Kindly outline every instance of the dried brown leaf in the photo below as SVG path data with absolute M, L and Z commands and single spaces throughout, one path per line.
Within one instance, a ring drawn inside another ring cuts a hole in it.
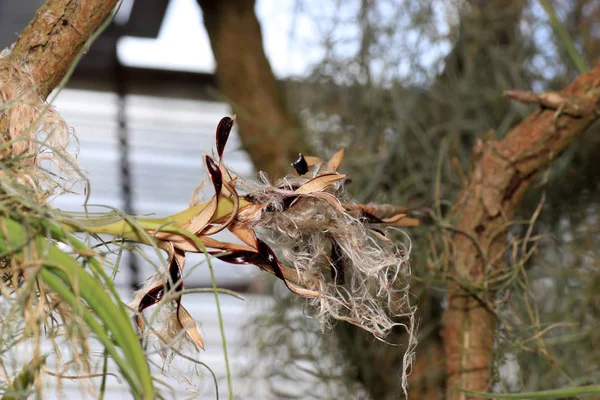
M 255 234 L 254 230 L 247 226 L 238 222 L 233 222 L 228 228 L 230 232 L 247 245 L 257 249 L 258 247 L 256 234 Z
M 345 151 L 346 150 L 342 149 L 337 152 L 334 155 L 328 162 L 327 165 L 332 169 L 337 171 L 341 164 L 343 160 L 345 153 Z
M 204 341 L 201 334 L 199 329 L 195 321 L 184 307 L 180 305 L 178 309 L 178 319 L 182 329 L 185 329 L 186 336 L 196 345 L 204 350 Z
M 215 224 L 216 221 L 211 221 L 214 223 L 197 232 L 205 236 L 213 235 L 221 231 L 226 228 L 232 223 L 233 223 L 238 213 L 240 200 L 238 195 L 234 187 L 227 182 L 223 182 L 222 193 L 225 193 L 225 191 L 231 194 L 232 207 L 228 215 L 226 215 L 220 219 L 225 219 L 223 223 L 219 224 Z M 218 203 L 217 208 L 218 210 Z
M 387 224 L 394 224 L 399 221 L 406 217 L 406 214 L 399 214 L 386 218 L 382 219 L 383 222 Z
M 393 241 L 382 233 L 382 232 L 375 229 L 370 229 L 369 231 L 380 240 L 384 242 L 391 242 Z
M 287 285 L 290 290 L 297 295 L 304 298 L 324 298 L 324 295 L 316 291 L 304 288 L 298 285 L 288 282 Z
M 306 160 L 308 166 L 311 167 L 313 166 L 321 163 L 325 161 L 321 159 L 321 158 L 313 156 L 305 156 L 305 162 Z
M 389 225 L 397 227 L 413 227 L 418 226 L 420 225 L 420 221 L 418 219 L 405 217 L 401 219 L 396 222 L 389 224 Z
M 140 315 L 136 315 L 135 317 L 136 323 L 139 329 L 139 330 L 143 332 L 145 328 L 145 324 L 142 317 Z
M 326 201 L 332 205 L 332 206 L 341 211 L 345 211 L 345 209 L 341 202 L 335 196 L 330 193 L 324 192 L 319 192 L 312 194 L 316 197 Z
M 204 209 L 190 220 L 189 224 L 181 226 L 185 229 L 193 233 L 198 233 L 208 225 L 212 219 L 217 209 L 218 203 L 217 197 L 213 196 Z
M 156 238 L 167 243 L 171 243 L 176 248 L 185 252 L 192 252 L 197 253 L 202 251 L 195 242 L 188 238 L 177 233 L 171 232 L 165 232 L 161 231 L 154 234 Z M 255 250 L 243 245 L 219 241 L 207 236 L 198 236 L 198 238 L 206 248 L 222 249 L 227 250 L 252 251 Z M 163 248 L 168 251 L 164 246 L 160 246 Z
M 334 183 L 345 178 L 346 178 L 347 174 L 324 174 L 313 179 L 307 182 L 298 188 L 295 192 L 297 194 L 310 194 L 322 191 Z

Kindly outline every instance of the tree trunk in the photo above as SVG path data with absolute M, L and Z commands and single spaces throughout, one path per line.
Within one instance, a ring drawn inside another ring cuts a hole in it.
M 419 134 L 430 131 L 436 124 L 440 126 L 454 120 L 461 122 L 468 119 L 490 126 L 499 125 L 508 113 L 508 102 L 498 96 L 501 91 L 514 86 L 499 86 L 516 84 L 507 78 L 516 67 L 497 62 L 498 55 L 521 51 L 518 30 L 523 4 L 523 0 L 471 0 L 461 14 L 458 38 L 450 54 L 446 57 L 444 70 L 437 78 L 430 91 L 420 96 L 414 105 L 413 121 L 421 128 Z M 412 291 L 419 296 L 417 316 L 420 330 L 416 361 L 409 379 L 409 398 L 420 399 L 446 399 L 446 358 L 441 333 L 441 299 L 431 290 L 416 283 Z M 339 324 L 337 333 L 348 356 L 356 367 L 357 377 L 376 400 L 396 399 L 402 394 L 401 388 L 394 379 L 398 374 L 404 352 L 402 347 L 392 347 L 370 339 L 356 327 Z M 490 98 L 481 99 L 484 103 L 469 115 L 464 115 L 464 107 L 457 103 L 484 93 L 479 93 L 482 81 L 493 82 L 496 86 L 487 86 Z M 462 145 L 468 149 L 474 136 L 471 129 L 461 134 Z M 402 334 L 392 334 L 387 340 L 393 343 L 406 343 Z M 435 133 L 440 139 L 450 134 L 446 128 Z M 356 338 L 362 338 L 359 345 Z M 421 202 L 428 201 L 424 197 Z
M 504 272 L 505 237 L 510 223 L 525 193 L 538 173 L 544 169 L 600 116 L 600 63 L 591 71 L 581 76 L 560 93 L 548 93 L 538 96 L 528 92 L 509 92 L 508 96 L 522 101 L 539 103 L 541 107 L 511 130 L 502 141 L 479 141 L 473 151 L 473 167 L 468 186 L 459 194 L 454 212 L 458 219 L 453 236 L 453 273 L 454 283 L 449 288 L 448 307 L 444 314 L 443 338 L 447 361 L 448 385 L 447 399 L 457 399 L 477 398 L 455 389 L 459 388 L 474 391 L 487 391 L 491 389 L 491 371 L 493 359 L 493 344 L 496 331 L 494 279 Z
M 241 141 L 257 169 L 267 172 L 272 178 L 279 177 L 306 147 L 298 123 L 287 107 L 283 93 L 277 82 L 264 52 L 260 26 L 254 11 L 255 0 L 198 0 L 203 12 L 204 20 L 217 66 L 216 71 L 221 91 L 231 104 L 236 115 Z

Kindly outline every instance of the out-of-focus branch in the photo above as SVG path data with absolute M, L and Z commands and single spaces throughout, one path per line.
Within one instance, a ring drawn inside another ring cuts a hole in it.
M 496 328 L 493 303 L 494 295 L 493 280 L 502 272 L 507 224 L 513 217 L 525 193 L 538 173 L 544 169 L 600 116 L 600 63 L 592 71 L 582 75 L 563 91 L 551 94 L 551 104 L 542 96 L 523 95 L 509 96 L 523 100 L 539 102 L 542 106 L 510 131 L 502 141 L 479 141 L 473 151 L 473 166 L 469 184 L 459 195 L 454 213 L 457 217 L 456 231 L 467 234 L 453 234 L 453 282 L 449 288 L 449 304 L 443 318 L 444 326 L 443 333 L 444 345 L 447 357 L 448 399 L 461 399 L 471 398 L 466 393 L 453 390 L 459 388 L 481 392 L 490 390 L 494 339 Z M 472 237 L 477 238 L 477 243 L 473 243 Z M 482 256 L 478 248 L 483 250 Z
M 539 94 L 530 91 L 514 90 L 504 92 L 504 96 L 525 103 L 530 103 L 539 104 L 544 107 L 556 110 L 560 113 L 567 114 L 576 117 L 585 117 L 597 113 L 598 107 L 593 98 L 586 98 L 574 97 L 568 98 L 557 92 L 546 92 Z
M 198 0 L 203 12 L 204 21 L 210 40 L 217 66 L 216 71 L 221 91 L 227 98 L 236 113 L 242 144 L 249 154 L 256 169 L 267 172 L 272 178 L 281 176 L 290 163 L 297 158 L 298 152 L 306 152 L 306 145 L 297 121 L 287 108 L 286 101 L 264 52 L 260 26 L 254 10 L 255 0 Z

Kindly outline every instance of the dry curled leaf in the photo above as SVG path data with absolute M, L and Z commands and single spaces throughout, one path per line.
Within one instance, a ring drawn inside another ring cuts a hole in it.
M 330 204 L 337 209 L 341 211 L 345 211 L 345 209 L 341 202 L 334 195 L 330 193 L 324 192 L 317 192 L 312 194 L 315 196 L 315 197 L 326 201 Z
M 218 199 L 213 196 L 203 210 L 195 216 L 186 224 L 181 227 L 193 233 L 196 233 L 201 231 L 209 224 L 213 217 L 217 209 L 218 203 Z
M 397 227 L 415 227 L 420 225 L 420 221 L 418 219 L 405 217 L 395 222 L 389 224 L 389 225 Z
M 346 178 L 347 174 L 324 174 L 312 179 L 301 186 L 297 189 L 295 191 L 296 194 L 310 194 L 316 192 L 322 191 L 330 186 L 334 183 L 341 180 Z
M 178 319 L 182 329 L 185 329 L 185 333 L 188 338 L 197 346 L 204 350 L 204 341 L 201 334 L 197 324 L 189 313 L 183 306 L 179 306 L 178 311 Z
M 243 242 L 249 246 L 253 248 L 257 248 L 258 246 L 257 238 L 254 230 L 249 227 L 238 222 L 234 222 L 228 228 L 230 232 Z
M 163 242 L 172 244 L 175 248 L 184 252 L 194 252 L 196 253 L 203 252 L 203 249 L 198 247 L 195 241 L 185 236 L 172 232 L 159 231 L 155 233 L 151 232 L 149 233 L 154 235 L 155 238 Z M 207 236 L 198 236 L 197 239 L 208 249 L 240 250 L 239 251 L 250 249 L 248 247 L 238 244 L 226 242 L 222 242 Z M 170 254 L 171 254 L 167 249 L 163 248 L 165 250 Z
M 315 298 L 324 298 L 323 294 L 320 293 L 316 291 L 308 289 L 306 289 L 298 285 L 296 285 L 290 282 L 288 282 L 288 286 L 293 293 L 301 297 L 310 299 Z
M 384 223 L 393 225 L 394 224 L 406 217 L 406 214 L 398 214 L 387 218 L 383 218 L 382 220 Z
M 342 149 L 337 152 L 334 155 L 327 163 L 328 167 L 332 169 L 337 171 L 339 168 L 343 160 L 345 153 L 345 151 L 346 150 Z
M 324 162 L 324 160 L 318 157 L 312 156 L 304 156 L 304 158 L 309 168 L 310 167 L 311 167 Z

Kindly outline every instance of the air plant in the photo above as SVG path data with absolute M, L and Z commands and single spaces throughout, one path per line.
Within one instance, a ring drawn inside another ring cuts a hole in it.
M 262 173 L 258 182 L 246 180 L 233 174 L 223 162 L 223 153 L 235 119 L 224 117 L 216 129 L 216 155 L 202 155 L 215 194 L 206 202 L 194 201 L 190 208 L 165 218 L 142 218 L 121 215 L 79 216 L 47 207 L 46 201 L 52 189 L 53 176 L 44 171 L 25 182 L 29 170 L 37 171 L 40 149 L 30 146 L 19 152 L 17 146 L 6 147 L 12 153 L 6 157 L 2 194 L 6 204 L 0 223 L 0 261 L 6 265 L 4 282 L 14 290 L 35 286 L 22 284 L 31 278 L 43 281 L 39 292 L 31 293 L 35 298 L 48 291 L 48 313 L 59 312 L 64 323 L 71 319 L 69 312 L 85 322 L 115 360 L 138 397 L 152 396 L 153 391 L 147 363 L 114 286 L 97 260 L 98 256 L 71 233 L 107 234 L 133 242 L 155 246 L 168 254 L 166 268 L 148 278 L 129 305 L 139 330 L 147 331 L 143 311 L 160 302 L 167 303 L 165 325 L 151 329 L 172 345 L 182 341 L 204 349 L 204 341 L 196 322 L 182 304 L 183 276 L 187 253 L 204 253 L 231 264 L 250 264 L 276 276 L 295 295 L 308 299 L 316 311 L 316 316 L 324 325 L 333 320 L 342 320 L 361 327 L 382 341 L 393 326 L 403 326 L 410 335 L 405 360 L 405 371 L 411 364 L 415 339 L 414 307 L 410 305 L 408 288 L 410 243 L 397 245 L 387 236 L 390 229 L 417 225 L 418 221 L 408 217 L 406 208 L 387 205 L 363 205 L 350 202 L 346 193 L 347 175 L 337 172 L 344 154 L 341 150 L 328 161 L 301 155 L 293 165 L 293 173 L 273 183 Z M 28 127 L 21 136 L 15 134 L 12 141 L 17 143 L 37 140 L 37 129 Z M 66 123 L 44 126 L 43 130 L 50 138 L 66 132 Z M 214 234 L 227 229 L 240 240 L 238 244 L 215 240 Z M 77 257 L 85 257 L 89 271 L 78 264 Z M 30 197 L 13 195 L 28 190 L 37 195 Z M 71 165 L 70 160 L 62 157 L 57 165 Z M 17 103 L 11 111 L 19 111 L 22 103 Z M 30 265 L 43 265 L 38 269 L 26 269 Z M 123 349 L 123 357 L 116 348 L 115 344 Z M 27 121 L 40 119 L 34 114 Z M 59 249 L 58 242 L 67 246 Z M 8 167 L 14 164 L 15 173 Z
M 136 294 L 130 306 L 136 311 L 136 321 L 140 329 L 146 328 L 140 313 L 167 297 L 174 302 L 166 331 L 168 336 L 186 338 L 200 348 L 204 347 L 203 339 L 197 326 L 187 310 L 182 306 L 181 295 L 184 285 L 182 277 L 187 253 L 206 253 L 230 264 L 251 264 L 279 278 L 292 293 L 308 299 L 317 311 L 316 316 L 323 324 L 333 319 L 346 321 L 368 331 L 382 341 L 393 326 L 400 325 L 406 329 L 410 336 L 409 350 L 413 348 L 415 341 L 414 307 L 410 305 L 408 288 L 410 244 L 398 246 L 386 235 L 389 229 L 417 225 L 419 221 L 408 217 L 406 208 L 389 205 L 363 205 L 349 202 L 345 188 L 348 176 L 337 172 L 344 155 L 343 149 L 326 162 L 318 158 L 300 156 L 292 165 L 295 172 L 273 183 L 262 173 L 259 182 L 251 182 L 234 175 L 223 162 L 223 153 L 235 118 L 224 117 L 216 129 L 216 156 L 202 155 L 215 193 L 208 201 L 194 204 L 183 212 L 161 219 L 121 220 L 106 224 L 92 224 L 75 220 L 62 220 L 67 227 L 92 233 L 109 234 L 144 243 L 154 243 L 168 254 L 168 269 L 151 276 Z M 223 230 L 228 230 L 239 239 L 240 243 L 221 242 L 212 236 Z M 413 355 L 407 351 L 407 361 Z

